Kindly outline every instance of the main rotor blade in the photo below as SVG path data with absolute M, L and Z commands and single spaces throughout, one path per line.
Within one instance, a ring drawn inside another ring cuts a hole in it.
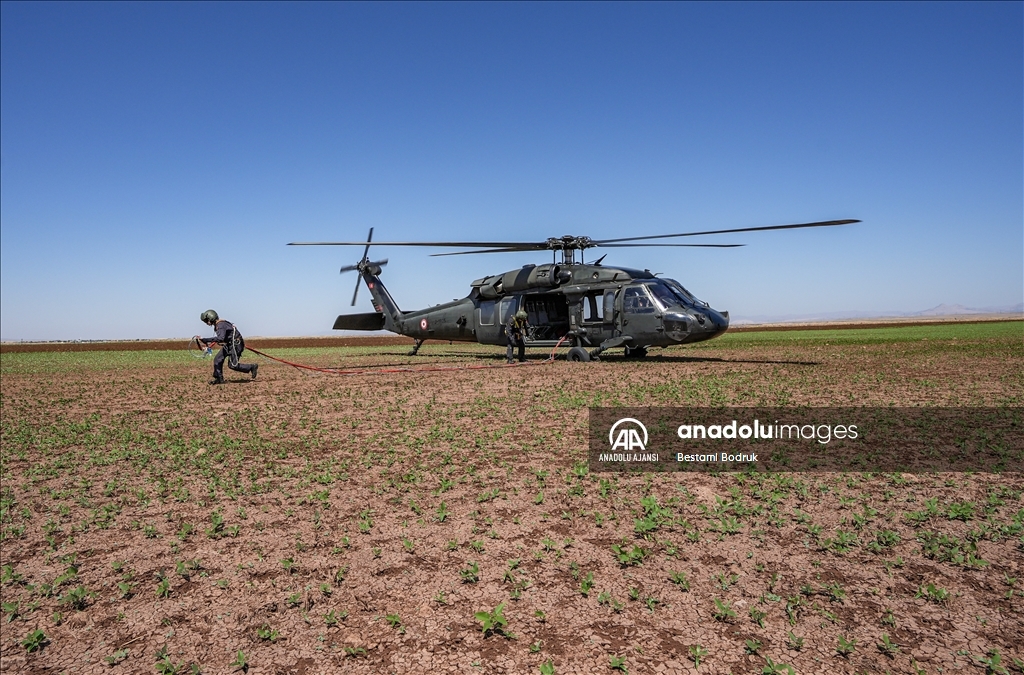
M 599 246 L 619 242 L 637 241 L 678 237 L 747 232 L 791 229 L 815 227 L 837 226 L 862 222 L 855 219 L 827 221 L 808 223 L 732 229 L 683 233 L 662 235 L 633 237 L 601 240 L 593 242 Z
M 446 253 L 430 254 L 430 257 L 438 257 L 458 255 L 465 255 L 483 253 L 497 253 L 518 252 L 544 250 L 532 247 L 506 247 L 504 248 L 495 248 L 479 250 L 463 251 Z
M 373 242 L 379 246 L 402 246 L 435 247 L 482 248 L 490 248 L 494 247 L 519 249 L 524 250 L 548 250 L 548 242 L 543 242 Z M 349 241 L 347 242 L 292 242 L 287 245 L 300 246 L 333 246 L 366 245 L 367 241 Z
M 623 244 L 598 244 L 601 248 L 618 247 L 696 247 L 723 248 L 742 247 L 746 244 L 672 244 L 658 243 L 646 244 L 642 243 L 638 244 L 632 244 L 627 243 Z
M 351 304 L 351 306 L 355 306 L 360 285 L 361 277 L 356 277 L 356 283 Z

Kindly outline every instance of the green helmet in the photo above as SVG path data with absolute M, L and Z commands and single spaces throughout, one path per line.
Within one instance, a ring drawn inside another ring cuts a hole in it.
M 515 315 L 515 318 L 519 320 L 519 321 L 523 321 L 527 320 L 528 316 L 525 310 L 520 309 Z
M 209 324 L 215 323 L 219 318 L 217 312 L 211 309 L 210 309 L 203 312 L 200 317 L 202 322 Z

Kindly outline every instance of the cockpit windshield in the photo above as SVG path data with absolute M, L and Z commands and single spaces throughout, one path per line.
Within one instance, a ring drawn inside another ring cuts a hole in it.
M 680 300 L 676 296 L 668 287 L 660 283 L 650 283 L 646 284 L 649 290 L 663 310 L 680 304 Z
M 694 305 L 707 306 L 707 303 L 701 301 L 696 298 L 678 282 L 672 279 L 666 279 L 661 280 L 671 291 L 683 301 L 684 305 Z

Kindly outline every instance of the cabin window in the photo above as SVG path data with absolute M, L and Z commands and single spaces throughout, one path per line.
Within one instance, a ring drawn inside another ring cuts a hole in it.
M 605 310 L 602 291 L 595 291 L 587 294 L 583 300 L 584 318 L 584 322 L 602 322 L 604 319 L 604 314 Z
M 499 314 L 498 321 L 503 325 L 507 322 L 510 316 L 515 313 L 518 302 L 518 296 L 503 298 L 499 305 Z
M 614 290 L 605 290 L 603 301 L 604 307 L 604 318 L 606 322 L 612 322 L 614 315 L 615 298 L 616 294 Z
M 647 292 L 645 286 L 633 286 L 625 289 L 623 299 L 623 308 L 626 313 L 641 314 L 653 313 L 657 310 L 653 301 Z
M 495 303 L 492 301 L 481 301 L 479 308 L 479 325 L 489 326 L 494 324 L 494 315 Z

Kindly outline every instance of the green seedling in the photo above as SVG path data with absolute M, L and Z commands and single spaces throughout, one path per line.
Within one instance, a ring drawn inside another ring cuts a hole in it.
M 609 655 L 609 667 L 613 670 L 618 670 L 623 673 L 628 673 L 628 669 L 625 657 L 622 657 L 614 655 Z
M 713 615 L 716 620 L 724 622 L 728 622 L 736 618 L 737 614 L 728 601 L 724 601 L 716 598 L 714 599 L 715 609 Z
M 762 642 L 758 640 L 754 639 L 749 639 L 744 641 L 744 651 L 749 654 L 756 655 L 762 646 Z
M 915 598 L 924 598 L 928 601 L 939 604 L 947 602 L 950 597 L 949 591 L 938 587 L 930 583 L 925 586 L 920 587 L 915 595 Z
M 15 583 L 23 583 L 23 576 L 15 571 L 13 567 L 9 565 L 3 565 L 0 572 L 0 584 L 5 585 Z
M 79 611 L 85 608 L 91 598 L 95 597 L 95 593 L 89 591 L 83 586 L 79 586 L 74 589 L 67 592 L 59 599 L 59 604 L 63 605 L 67 605 L 74 609 Z
M 876 645 L 882 653 L 891 658 L 893 658 L 900 650 L 899 644 L 892 642 L 888 634 L 883 632 L 880 642 Z
M 437 522 L 442 523 L 448 518 L 450 514 L 448 509 L 448 505 L 443 501 L 438 507 L 435 512 L 435 518 Z
M 476 620 L 480 622 L 482 626 L 482 633 L 486 636 L 487 634 L 500 633 L 504 634 L 507 621 L 503 614 L 505 603 L 500 603 L 492 612 L 482 611 L 475 613 Z
M 214 511 L 211 515 L 211 526 L 206 529 L 206 534 L 210 539 L 215 539 L 222 537 L 225 524 L 224 516 L 218 511 Z M 191 532 L 191 526 L 189 530 Z
M 117 587 L 119 592 L 118 599 L 128 599 L 132 597 L 133 593 L 133 584 L 126 582 L 118 582 Z
M 296 607 L 301 604 L 302 600 L 302 592 L 296 592 L 289 595 L 286 600 L 287 607 Z
M 281 560 L 281 564 L 285 571 L 290 574 L 294 572 L 297 568 L 297 565 L 292 556 Z
M 765 657 L 766 663 L 762 670 L 762 675 L 796 675 L 795 670 L 792 666 L 787 664 L 774 662 L 770 657 Z
M 838 642 L 836 650 L 843 658 L 847 657 L 855 651 L 857 640 L 853 639 L 848 640 L 845 636 L 841 635 L 838 638 Z
M 402 626 L 402 621 L 399 614 L 396 613 L 386 614 L 385 619 L 392 628 L 401 630 Z
M 365 655 L 366 651 L 364 647 L 346 646 L 344 649 L 345 655 L 348 657 L 356 657 L 361 655 Z
M 749 612 L 749 615 L 752 621 L 760 627 L 764 629 L 764 621 L 767 616 L 766 612 L 756 607 L 752 607 Z
M 403 546 L 408 553 L 413 553 L 415 548 L 415 543 L 411 540 L 403 536 Z
M 78 566 L 72 565 L 66 568 L 65 572 L 60 575 L 54 580 L 53 585 L 54 588 L 70 583 L 77 580 Z
M 694 662 L 695 669 L 699 669 L 701 662 L 709 653 L 703 645 L 697 644 L 689 647 L 688 654 L 689 659 Z
M 324 616 L 325 624 L 329 627 L 334 627 L 347 617 L 347 612 L 339 612 L 335 610 L 329 610 Z
M 540 675 L 555 675 L 555 667 L 550 659 L 539 666 L 539 671 Z
M 229 664 L 232 668 L 233 671 L 241 671 L 244 673 L 248 671 L 249 665 L 247 656 L 245 655 L 243 651 L 239 650 L 236 654 L 235 660 Z
M 171 581 L 166 577 L 158 577 L 157 590 L 157 597 L 164 598 L 171 596 Z
M 796 636 L 791 630 L 787 637 L 787 643 L 790 649 L 797 651 L 803 650 L 802 649 L 806 638 Z
M 334 579 L 335 583 L 340 585 L 345 581 L 347 574 L 348 570 L 348 566 L 342 566 L 335 572 Z
M 264 641 L 275 642 L 280 636 L 279 630 L 271 629 L 266 623 L 263 626 L 257 629 L 257 638 Z
M 479 580 L 479 565 L 475 562 L 470 561 L 466 564 L 469 566 L 460 570 L 460 576 L 463 583 L 477 583 Z
M 991 649 L 986 656 L 982 657 L 976 656 L 973 657 L 977 663 L 985 668 L 986 675 L 1009 675 L 1009 671 L 1006 666 L 1002 666 L 1002 657 L 1000 653 L 997 649 Z
M 28 634 L 20 643 L 29 653 L 41 650 L 48 643 L 48 638 L 42 630 L 36 629 Z
M 593 587 L 593 572 L 587 574 L 587 575 L 580 584 L 580 592 L 584 597 L 588 596 L 590 591 Z
M 833 582 L 824 588 L 824 589 L 828 594 L 832 602 L 842 602 L 846 595 L 846 591 L 837 582 Z
M 121 649 L 116 651 L 112 654 L 104 658 L 105 662 L 112 666 L 122 662 L 129 656 L 129 650 L 125 649 Z
M 686 573 L 681 571 L 674 571 L 669 574 L 669 580 L 678 586 L 681 590 L 686 591 L 690 590 L 690 585 Z
M 612 546 L 612 549 L 620 565 L 624 567 L 629 566 L 636 566 L 642 564 L 647 552 L 640 547 L 635 545 L 627 549 L 625 544 Z
M 156 662 L 154 666 L 159 675 L 177 675 L 178 671 L 184 664 L 182 663 L 176 664 L 168 657 Z

